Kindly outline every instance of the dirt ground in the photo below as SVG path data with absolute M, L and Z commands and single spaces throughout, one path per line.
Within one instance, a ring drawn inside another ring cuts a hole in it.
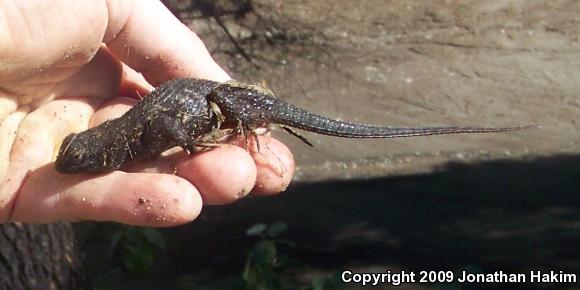
M 215 56 L 236 78 L 252 82 L 264 82 L 283 98 L 314 111 L 339 119 L 398 126 L 466 125 L 501 126 L 540 124 L 542 129 L 506 134 L 446 136 L 392 140 L 345 140 L 306 134 L 316 144 L 315 148 L 309 148 L 287 136 L 283 136 L 294 150 L 299 167 L 297 180 L 323 180 L 331 178 L 355 178 L 410 173 L 424 173 L 445 162 L 506 158 L 510 159 L 577 152 L 580 135 L 575 118 L 580 112 L 580 70 L 580 44 L 578 38 L 580 2 L 574 1 L 395 1 L 375 0 L 359 1 L 356 6 L 350 1 L 264 1 L 216 1 L 218 6 L 204 11 L 224 11 L 215 18 L 198 18 L 190 22 L 190 27 L 199 33 Z M 236 49 L 216 21 L 217 17 L 241 49 Z
M 254 241 L 243 234 L 252 223 L 282 221 L 290 225 L 285 237 L 298 245 L 290 254 L 311 266 L 304 276 L 330 273 L 344 268 L 374 270 L 399 269 L 452 270 L 475 268 L 485 271 L 519 272 L 543 269 L 580 273 L 580 194 L 580 125 L 576 120 L 580 113 L 580 1 L 499 0 L 477 1 L 368 0 L 358 1 L 255 0 L 251 1 L 170 1 L 173 10 L 198 33 L 218 60 L 236 79 L 265 83 L 282 98 L 313 111 L 344 120 L 396 126 L 473 125 L 489 126 L 542 125 L 540 129 L 503 134 L 437 136 L 394 140 L 347 140 L 304 133 L 316 146 L 310 149 L 291 137 L 280 134 L 294 152 L 298 166 L 295 185 L 279 197 L 248 199 L 228 207 L 206 208 L 199 221 L 183 227 L 164 231 L 173 244 L 167 267 L 175 270 L 172 275 L 188 275 L 207 289 L 224 288 L 219 282 L 240 274 L 249 247 Z M 572 285 L 539 284 L 535 285 L 509 285 L 513 288 L 572 289 Z M 407 285 L 396 289 L 460 289 L 446 285 Z M 482 288 L 477 285 L 461 285 L 462 289 Z

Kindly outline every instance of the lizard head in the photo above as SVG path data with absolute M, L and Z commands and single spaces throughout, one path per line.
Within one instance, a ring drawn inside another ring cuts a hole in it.
M 93 134 L 90 134 L 90 130 L 83 132 L 70 134 L 64 139 L 60 148 L 55 164 L 57 171 L 64 173 L 96 172 L 103 171 L 103 166 L 104 158 L 106 158 L 105 147 L 107 146 L 101 146 L 96 138 L 93 138 Z

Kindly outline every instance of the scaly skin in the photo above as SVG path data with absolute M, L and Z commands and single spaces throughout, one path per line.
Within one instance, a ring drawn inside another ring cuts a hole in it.
M 277 99 L 272 92 L 259 86 L 243 84 L 233 81 L 222 83 L 198 79 L 179 79 L 165 83 L 148 95 L 120 118 L 108 121 L 96 127 L 77 134 L 71 134 L 63 141 L 56 163 L 57 170 L 64 173 L 99 172 L 116 170 L 127 161 L 154 157 L 160 153 L 176 145 L 191 153 L 204 146 L 208 139 L 215 141 L 216 131 L 223 123 L 236 125 L 237 129 L 232 133 L 257 134 L 253 131 L 259 127 L 267 127 L 272 124 L 277 124 L 309 144 L 305 139 L 289 128 L 296 128 L 321 134 L 350 138 L 392 138 L 460 133 L 483 133 L 512 131 L 526 128 L 530 126 L 497 128 L 473 127 L 440 127 L 408 128 L 386 127 L 352 123 L 334 120 L 312 113 Z
M 102 172 L 115 170 L 128 161 L 155 157 L 160 153 L 177 145 L 190 152 L 194 152 L 197 146 L 203 145 L 203 137 L 219 127 L 217 117 L 209 107 L 205 97 L 218 83 L 206 80 L 190 79 L 177 79 L 165 83 L 146 96 L 120 118 L 107 121 L 98 126 L 76 134 L 71 134 L 65 138 L 60 148 L 58 157 L 56 161 L 56 169 L 63 173 Z

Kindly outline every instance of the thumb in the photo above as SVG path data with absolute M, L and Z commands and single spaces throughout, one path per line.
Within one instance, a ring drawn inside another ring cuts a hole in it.
M 155 85 L 172 78 L 179 77 L 191 77 L 204 78 L 219 81 L 225 81 L 230 79 L 229 75 L 213 60 L 205 46 L 198 36 L 182 23 L 159 1 L 112 1 L 108 1 L 110 19 L 107 32 L 105 36 L 105 41 L 112 52 L 124 62 L 137 71 L 142 73 L 149 82 Z

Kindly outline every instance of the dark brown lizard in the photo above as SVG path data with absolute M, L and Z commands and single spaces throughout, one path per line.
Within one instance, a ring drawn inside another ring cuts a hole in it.
M 177 145 L 192 153 L 200 147 L 207 147 L 208 137 L 215 133 L 221 126 L 229 124 L 236 128 L 231 134 L 239 133 L 256 135 L 255 129 L 273 124 L 281 125 L 285 130 L 311 145 L 308 141 L 295 132 L 290 128 L 296 128 L 321 134 L 351 138 L 391 138 L 459 133 L 483 133 L 512 131 L 527 128 L 527 126 L 498 128 L 472 127 L 441 127 L 405 128 L 376 126 L 339 121 L 317 115 L 277 99 L 272 92 L 259 86 L 242 84 L 234 81 L 222 83 L 198 79 L 180 79 L 166 82 L 145 97 L 121 117 L 107 122 L 83 132 L 67 136 L 61 146 L 56 162 L 56 170 L 65 173 L 98 172 L 116 170 L 127 161 L 154 157 L 158 154 Z

